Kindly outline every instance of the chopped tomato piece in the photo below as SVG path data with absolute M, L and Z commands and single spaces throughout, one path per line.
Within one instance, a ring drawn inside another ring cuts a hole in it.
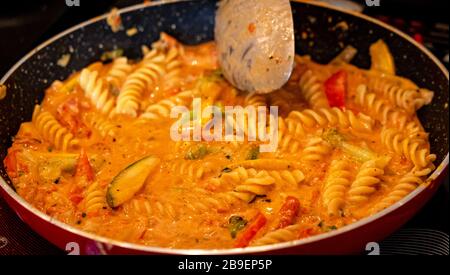
M 3 162 L 9 177 L 13 178 L 17 177 L 18 173 L 17 172 L 17 160 L 16 155 L 17 151 L 15 150 L 9 150 L 8 153 Z
M 214 43 L 207 43 L 200 46 L 192 47 L 186 46 L 183 54 L 182 55 L 182 59 L 185 64 L 199 68 L 209 70 L 214 70 L 218 68 L 218 64 L 217 51 Z
M 347 74 L 343 69 L 334 74 L 327 80 L 325 81 L 324 85 L 325 91 L 330 107 L 337 107 L 341 108 L 345 107 L 345 100 L 347 81 Z
M 75 176 L 78 179 L 84 178 L 85 179 L 89 182 L 93 182 L 94 180 L 94 171 L 91 165 L 90 164 L 86 151 L 82 149 L 79 156 L 76 167 Z
M 162 32 L 160 37 L 162 41 L 163 41 L 170 47 L 174 47 L 179 45 L 179 43 L 175 38 L 171 36 L 166 33 Z
M 248 26 L 248 30 L 250 33 L 254 33 L 256 29 L 256 25 L 254 23 L 250 23 Z
M 171 88 L 165 91 L 165 95 L 166 97 L 170 97 L 175 95 L 181 92 L 181 88 L 177 87 L 172 87 L 174 88 Z
M 298 237 L 301 238 L 299 239 L 304 238 L 314 235 L 314 230 L 311 228 L 306 228 L 300 231 Z
M 73 194 L 69 196 L 70 201 L 75 205 L 77 205 L 83 200 L 83 196 L 80 194 Z
M 85 137 L 89 137 L 90 133 L 89 129 L 85 126 L 81 119 L 80 114 L 82 106 L 77 98 L 70 98 L 62 103 L 57 109 L 57 118 L 60 123 L 64 126 L 68 128 L 72 134 L 79 136 Z
M 288 196 L 285 202 L 282 206 L 279 212 L 280 218 L 278 229 L 283 228 L 292 224 L 295 218 L 298 214 L 300 207 L 300 203 L 298 199 L 292 196 Z
M 261 213 L 258 213 L 254 218 L 250 224 L 238 237 L 235 246 L 237 248 L 241 248 L 246 247 L 258 232 L 261 228 L 263 228 L 267 221 L 266 217 Z

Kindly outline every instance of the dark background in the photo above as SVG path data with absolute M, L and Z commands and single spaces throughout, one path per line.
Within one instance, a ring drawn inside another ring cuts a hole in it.
M 5 74 L 7 70 L 23 56 L 39 44 L 66 29 L 95 16 L 106 13 L 113 7 L 124 7 L 129 5 L 144 2 L 133 0 L 80 0 L 80 7 L 67 7 L 64 0 L 37 0 L 33 1 L 3 1 L 0 5 L 0 78 Z M 365 8 L 364 12 L 403 30 L 428 47 L 448 67 L 448 29 L 447 0 L 381 0 L 380 7 Z M 0 197 L 0 254 L 59 254 L 63 253 L 30 230 L 8 207 Z M 449 189 L 449 181 L 447 177 L 435 196 L 418 215 L 404 227 L 411 228 L 423 228 L 440 230 L 449 233 L 449 213 L 448 209 Z M 6 237 L 9 243 L 2 248 L 2 237 Z M 364 0 L 354 1 L 364 5 Z
M 46 0 L 22 1 L 7 0 L 1 1 L 0 10 L 0 75 L 4 74 L 19 58 L 47 39 L 60 32 L 87 19 L 107 12 L 113 7 L 124 7 L 129 5 L 143 2 L 143 0 L 80 0 L 80 7 L 67 7 L 64 0 Z M 425 35 L 426 40 L 437 44 L 438 51 L 448 51 L 448 29 L 447 0 L 380 0 L 380 7 L 365 8 L 365 13 L 383 19 L 389 16 L 390 23 L 406 31 L 421 32 Z M 447 29 L 447 36 L 432 35 L 431 32 L 437 32 L 434 28 L 435 23 L 443 23 Z M 364 4 L 366 0 L 354 0 L 354 2 Z M 413 28 L 418 21 L 421 25 Z M 442 52 L 437 56 L 442 59 Z

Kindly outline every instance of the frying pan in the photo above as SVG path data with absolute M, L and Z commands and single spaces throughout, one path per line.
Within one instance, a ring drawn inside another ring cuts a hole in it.
M 368 243 L 381 240 L 396 230 L 415 214 L 435 192 L 448 170 L 448 145 L 449 119 L 448 115 L 449 85 L 448 71 L 429 51 L 401 32 L 366 16 L 318 4 L 295 1 L 291 3 L 293 8 L 297 54 L 310 54 L 316 62 L 327 63 L 346 45 L 351 44 L 359 50 L 352 63 L 363 68 L 370 68 L 370 59 L 368 51 L 370 44 L 381 38 L 387 43 L 394 56 L 398 74 L 411 79 L 420 86 L 435 91 L 433 103 L 419 110 L 419 116 L 425 128 L 430 134 L 431 149 L 437 156 L 437 169 L 430 177 L 430 184 L 420 187 L 395 204 L 379 213 L 334 231 L 300 240 L 267 246 L 239 249 L 195 250 L 151 247 L 116 241 L 84 232 L 51 218 L 33 207 L 15 192 L 5 172 L 4 167 L 0 167 L 0 191 L 7 202 L 22 220 L 41 235 L 62 249 L 70 248 L 82 254 L 116 253 L 181 254 L 211 254 L 266 253 L 329 254 L 362 252 Z M 34 105 L 42 100 L 46 88 L 55 80 L 62 80 L 99 58 L 103 52 L 121 47 L 129 58 L 140 58 L 140 45 L 148 45 L 159 38 L 159 33 L 165 31 L 186 44 L 196 44 L 213 39 L 214 19 L 216 1 L 210 0 L 192 1 L 165 1 L 161 3 L 149 3 L 134 6 L 120 10 L 125 30 L 135 26 L 140 32 L 130 37 L 123 32 L 112 33 L 103 15 L 78 25 L 58 35 L 39 46 L 14 65 L 0 81 L 7 86 L 7 95 L 0 103 L 0 159 L 4 158 L 12 138 L 17 132 L 21 123 L 30 120 Z M 65 67 L 59 67 L 56 62 L 62 55 L 71 53 L 70 63 Z M 339 22 L 347 22 L 348 29 L 337 28 Z M 306 39 L 302 32 L 308 33 Z

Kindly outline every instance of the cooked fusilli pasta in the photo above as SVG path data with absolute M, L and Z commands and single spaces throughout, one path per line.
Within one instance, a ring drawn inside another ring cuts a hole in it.
M 431 153 L 429 138 L 415 111 L 431 102 L 433 93 L 393 73 L 393 67 L 385 68 L 386 64 L 372 64 L 373 69 L 363 70 L 347 63 L 355 53 L 341 55 L 330 63 L 320 64 L 313 61 L 313 57 L 295 57 L 295 66 L 290 79 L 282 88 L 269 94 L 251 94 L 235 89 L 224 77 L 217 63 L 217 53 L 214 42 L 193 46 L 183 45 L 165 33 L 159 40 L 144 48 L 142 60 L 130 60 L 126 57 L 116 58 L 109 63 L 95 62 L 63 81 L 54 82 L 47 91 L 41 105 L 36 105 L 31 122 L 22 124 L 3 163 L 19 195 L 50 216 L 82 230 L 117 240 L 158 247 L 215 249 L 273 244 L 307 237 L 343 227 L 397 203 L 423 183 L 433 170 L 437 156 Z M 371 52 L 381 51 L 385 54 L 372 60 L 387 60 L 385 45 L 379 40 Z M 252 117 L 252 109 L 260 109 L 260 116 Z M 215 107 L 214 113 L 204 112 L 208 107 Z M 179 110 L 184 110 L 183 116 L 173 117 Z M 236 111 L 232 116 L 226 115 L 229 110 Z M 172 136 L 181 132 L 181 140 Z M 236 110 L 246 110 L 238 116 Z
M 345 160 L 333 160 L 330 165 L 329 171 L 324 185 L 323 192 L 323 203 L 326 208 L 329 215 L 339 216 L 340 212 L 343 208 L 345 204 L 346 200 L 345 201 L 346 194 L 351 184 L 352 176 L 350 168 L 350 164 Z
M 128 64 L 128 59 L 125 57 L 120 57 L 115 59 L 112 63 L 112 65 L 108 72 L 106 76 L 106 80 L 116 89 L 117 89 L 117 93 L 119 93 L 123 83 L 132 69 L 132 65 Z
M 396 202 L 400 200 L 414 190 L 423 182 L 419 176 L 416 176 L 412 173 L 408 173 L 401 178 L 398 183 L 393 186 L 392 190 L 381 199 L 372 209 L 372 213 L 378 212 L 388 207 Z
M 104 80 L 98 77 L 98 72 L 87 69 L 83 69 L 80 75 L 79 80 L 80 87 L 85 91 L 85 95 L 90 99 L 92 103 L 98 110 L 104 114 L 110 115 L 114 107 L 115 102 L 113 97 L 110 93 L 107 85 Z
M 381 132 L 381 140 L 383 144 L 388 148 L 396 153 L 404 156 L 413 163 L 416 167 L 421 168 L 425 168 L 433 165 L 432 162 L 436 159 L 436 155 L 430 154 L 428 146 L 426 139 L 416 138 L 404 137 L 401 132 L 393 128 L 383 128 Z
M 41 106 L 36 105 L 33 112 L 32 121 L 42 137 L 53 145 L 59 150 L 66 151 L 77 146 L 79 144 L 79 140 L 74 137 L 72 133 L 71 133 L 58 122 L 52 114 L 46 111 L 42 110 Z
M 307 70 L 301 77 L 299 83 L 300 92 L 308 103 L 311 108 L 313 109 L 328 108 L 329 106 L 328 101 L 323 89 L 322 83 L 319 82 L 317 78 L 311 70 Z
M 136 118 L 140 107 L 140 102 L 146 90 L 152 91 L 161 77 L 165 74 L 165 70 L 163 64 L 160 60 L 160 55 L 156 54 L 155 56 L 147 57 L 142 61 L 138 68 L 127 77 L 117 99 L 116 109 L 116 113 L 121 114 L 126 114 Z
M 381 157 L 376 159 L 368 161 L 362 164 L 357 174 L 355 179 L 352 183 L 348 192 L 349 198 L 349 202 L 356 204 L 359 204 L 365 202 L 369 199 L 369 196 L 377 191 L 377 188 L 381 181 L 381 176 L 384 175 L 384 169 L 390 161 L 391 157 Z
M 373 120 L 361 114 L 355 115 L 352 111 L 348 110 L 342 110 L 335 107 L 330 109 L 320 109 L 316 110 L 306 109 L 302 111 L 293 111 L 289 114 L 288 118 L 299 123 L 306 127 L 310 128 L 319 126 L 320 127 L 332 127 L 336 126 L 342 128 L 351 128 L 356 131 L 363 132 L 368 132 L 372 130 L 373 124 Z
M 84 212 L 89 215 L 98 211 L 101 209 L 106 209 L 105 190 L 103 190 L 100 186 L 98 182 L 92 182 L 87 188 L 85 192 L 84 199 L 82 203 Z
M 370 77 L 368 86 L 371 91 L 377 94 L 381 95 L 389 101 L 393 105 L 404 109 L 409 113 L 413 113 L 421 107 L 430 103 L 434 94 L 430 90 L 423 89 L 403 88 L 397 84 L 393 83 L 387 80 L 380 77 Z
M 254 241 L 251 245 L 254 246 L 270 245 L 271 244 L 280 243 L 290 241 L 297 239 L 299 234 L 300 229 L 300 225 L 299 224 L 295 224 L 290 226 L 273 231 L 268 233 L 262 237 Z

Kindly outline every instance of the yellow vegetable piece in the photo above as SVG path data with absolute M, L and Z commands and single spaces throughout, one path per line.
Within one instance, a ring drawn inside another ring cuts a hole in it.
M 379 40 L 370 46 L 371 64 L 371 70 L 374 70 L 394 75 L 395 73 L 395 66 L 393 57 L 390 52 L 388 47 L 383 40 Z
M 157 157 L 149 156 L 135 162 L 124 169 L 120 173 L 114 177 L 107 190 L 106 195 L 106 200 L 109 206 L 114 208 L 118 206 L 131 199 L 142 187 L 150 174 L 156 167 L 160 161 Z

